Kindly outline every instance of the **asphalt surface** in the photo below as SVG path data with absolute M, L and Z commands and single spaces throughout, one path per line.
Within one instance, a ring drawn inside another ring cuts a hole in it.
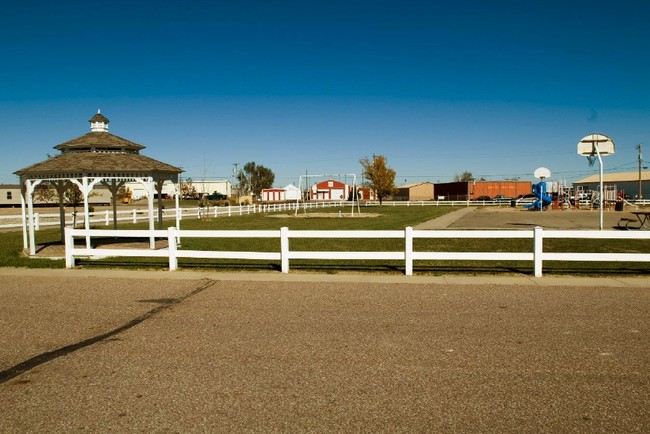
M 650 318 L 650 279 L 642 277 L 414 276 L 355 274 L 176 272 L 111 270 L 46 270 L 0 268 L 0 432 L 461 432 L 607 432 L 646 432 L 650 422 L 650 349 L 648 342 Z M 537 213 L 505 208 L 464 208 L 424 224 L 418 228 L 524 228 L 528 227 L 597 229 L 598 212 L 581 211 Z M 605 226 L 614 225 L 621 213 L 605 213 Z
M 650 281 L 646 278 L 613 278 L 593 279 L 506 277 L 428 277 L 252 273 L 132 272 L 124 271 L 0 269 L 0 432 L 550 432 L 646 432 L 650 422 L 650 352 L 648 341 L 650 318 Z

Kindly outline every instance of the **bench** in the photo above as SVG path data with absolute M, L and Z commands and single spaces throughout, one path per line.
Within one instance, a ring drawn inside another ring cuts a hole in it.
M 635 218 L 621 218 L 618 223 L 617 225 L 619 229 L 638 229 L 641 227 L 639 226 L 630 226 L 630 224 L 636 222 L 638 223 L 639 220 Z

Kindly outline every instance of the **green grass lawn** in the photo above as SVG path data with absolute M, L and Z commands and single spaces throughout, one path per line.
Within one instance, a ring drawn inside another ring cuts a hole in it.
M 308 211 L 309 218 L 295 218 L 293 210 L 274 213 L 288 217 L 280 218 L 264 214 L 256 214 L 202 219 L 186 218 L 181 222 L 181 228 L 189 230 L 258 230 L 279 229 L 285 226 L 292 230 L 402 230 L 454 210 L 450 207 L 419 206 L 403 207 L 385 206 L 362 208 L 361 214 L 380 214 L 376 217 L 340 218 L 324 218 L 312 217 L 317 213 L 338 213 L 338 208 L 329 208 Z M 416 261 L 413 270 L 418 274 L 472 273 L 476 274 L 511 273 L 533 275 L 533 262 L 511 261 Z M 415 250 L 445 251 L 481 251 L 532 252 L 533 240 L 465 239 L 418 239 L 413 241 Z M 291 239 L 291 250 L 350 251 L 404 251 L 404 240 L 360 239 Z M 642 241 L 618 240 L 599 240 L 549 239 L 544 242 L 544 251 L 567 252 L 637 252 L 650 253 L 650 243 Z M 290 270 L 325 272 L 379 272 L 403 274 L 404 267 L 403 261 L 339 261 L 291 260 Z M 644 275 L 650 273 L 650 264 L 638 263 L 549 262 L 544 263 L 544 274 L 569 274 L 592 275 L 612 274 L 625 275 Z M 230 238 L 226 239 L 184 239 L 181 248 L 191 250 L 280 251 L 279 239 Z M 0 266 L 35 267 L 64 267 L 63 260 L 31 259 L 21 256 L 22 232 L 0 233 Z M 242 270 L 280 270 L 279 261 L 179 259 L 179 269 Z M 166 269 L 167 260 L 154 258 L 108 258 L 100 260 L 78 259 L 76 264 L 87 267 L 118 267 Z M 37 232 L 37 243 L 41 244 L 59 241 L 58 229 L 49 229 Z M 132 224 L 122 223 L 120 229 L 147 229 L 146 223 Z M 172 220 L 165 220 L 165 227 L 175 224 Z M 351 210 L 345 207 L 342 212 L 347 213 Z

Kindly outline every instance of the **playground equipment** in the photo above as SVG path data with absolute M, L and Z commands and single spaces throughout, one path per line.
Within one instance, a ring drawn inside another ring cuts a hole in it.
M 533 172 L 535 177 L 540 179 L 540 181 L 533 185 L 533 192 L 536 198 L 537 199 L 531 204 L 524 206 L 530 210 L 534 210 L 541 211 L 545 208 L 552 203 L 552 198 L 546 194 L 547 185 L 545 179 L 549 177 L 551 173 L 550 170 L 544 167 L 540 167 Z
M 301 193 L 296 200 L 296 206 L 295 215 L 297 215 L 300 208 L 301 201 L 304 204 L 314 196 L 317 200 L 339 200 L 341 204 L 350 202 L 351 206 L 351 215 L 354 217 L 355 205 L 358 213 L 360 213 L 360 208 L 358 196 L 358 187 L 355 174 L 323 174 L 319 175 L 300 175 L 298 188 Z M 319 183 L 314 184 L 310 187 L 306 187 L 310 179 L 319 179 L 325 182 L 324 190 L 319 191 L 317 187 Z M 352 179 L 352 186 L 348 185 L 348 179 Z M 307 213 L 307 206 L 303 206 L 303 212 Z M 333 185 L 335 180 L 337 185 Z

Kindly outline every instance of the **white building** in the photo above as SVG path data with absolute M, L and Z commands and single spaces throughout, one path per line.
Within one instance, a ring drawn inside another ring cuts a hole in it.
M 232 191 L 232 186 L 230 181 L 226 179 L 208 179 L 196 180 L 192 179 L 191 183 L 199 197 L 211 194 L 215 192 L 223 194 L 230 198 Z M 131 196 L 133 200 L 137 200 L 146 198 L 146 192 L 140 184 L 136 183 L 127 183 L 126 186 L 131 192 Z M 168 182 L 163 185 L 162 194 L 171 197 L 174 195 L 174 185 Z M 186 180 L 181 178 L 180 183 L 183 184 Z
M 263 189 L 261 192 L 261 200 L 266 202 L 283 201 L 292 201 L 300 199 L 300 192 L 298 188 L 293 184 L 289 184 L 283 188 L 273 188 Z

